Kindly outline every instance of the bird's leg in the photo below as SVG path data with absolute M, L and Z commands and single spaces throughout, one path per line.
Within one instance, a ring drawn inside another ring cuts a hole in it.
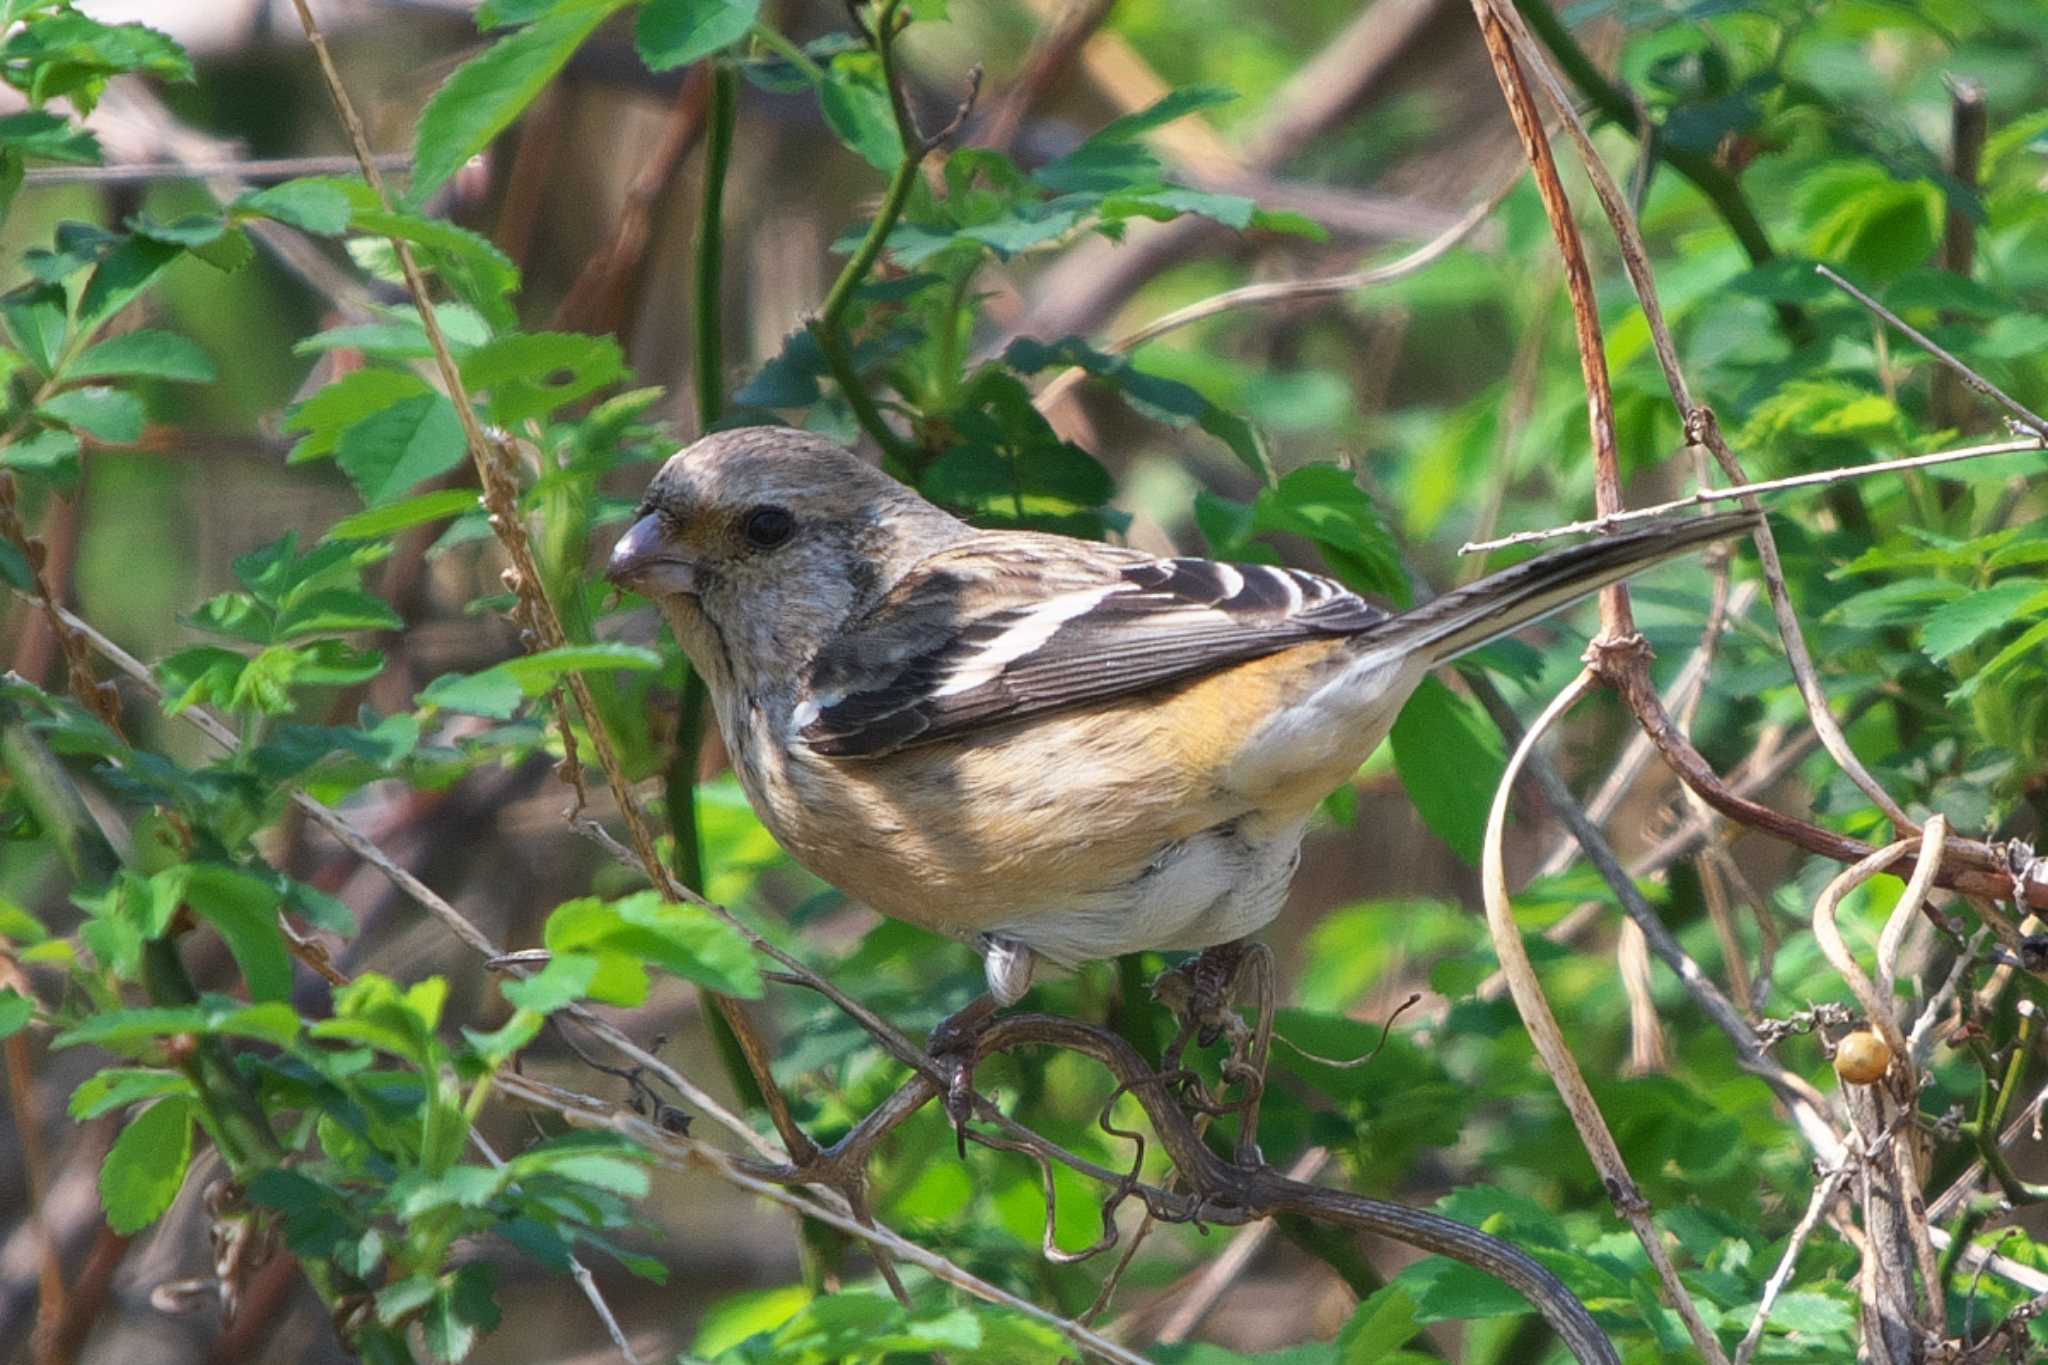
M 948 1115 L 955 1127 L 959 1153 L 964 1159 L 966 1146 L 965 1125 L 972 1112 L 974 1071 L 978 1038 L 999 1009 L 1015 1003 L 1028 990 L 1035 967 L 1035 956 L 1029 947 L 998 935 L 983 935 L 980 941 L 989 991 L 942 1021 L 929 1037 L 927 1051 L 933 1059 L 951 1064 L 943 1100 Z

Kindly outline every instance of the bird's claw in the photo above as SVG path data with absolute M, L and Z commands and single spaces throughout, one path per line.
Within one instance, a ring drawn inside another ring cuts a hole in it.
M 946 1113 L 954 1128 L 959 1156 L 966 1158 L 967 1122 L 972 1116 L 975 1094 L 973 1085 L 978 1039 L 999 1006 L 992 996 L 982 996 L 944 1020 L 934 1029 L 928 1040 L 927 1053 L 940 1066 L 946 1078 L 941 1098 Z

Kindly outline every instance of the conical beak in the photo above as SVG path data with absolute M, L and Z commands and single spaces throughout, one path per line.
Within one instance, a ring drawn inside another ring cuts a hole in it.
M 658 514 L 651 513 L 638 519 L 615 545 L 608 560 L 605 577 L 615 585 L 651 596 L 695 593 L 694 567 L 676 551 L 667 528 Z

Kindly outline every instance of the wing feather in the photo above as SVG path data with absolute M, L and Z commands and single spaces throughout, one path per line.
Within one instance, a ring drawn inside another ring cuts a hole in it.
M 1318 639 L 1359 634 L 1388 616 L 1332 580 L 1296 570 L 1193 559 L 1159 559 L 1099 545 L 1080 557 L 1068 543 L 1013 536 L 956 547 L 913 571 L 876 610 L 822 652 L 811 672 L 802 736 L 814 751 L 833 758 L 876 757 L 985 726 L 1153 688 Z

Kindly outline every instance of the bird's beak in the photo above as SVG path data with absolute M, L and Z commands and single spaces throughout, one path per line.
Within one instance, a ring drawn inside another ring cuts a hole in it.
M 694 566 L 677 552 L 659 515 L 651 513 L 637 520 L 615 545 L 608 560 L 605 576 L 612 584 L 651 596 L 694 593 L 696 587 Z

